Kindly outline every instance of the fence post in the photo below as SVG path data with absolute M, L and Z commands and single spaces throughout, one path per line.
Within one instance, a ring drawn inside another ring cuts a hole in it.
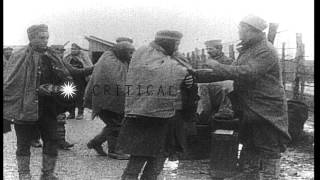
M 293 99 L 298 100 L 299 98 L 299 93 L 300 77 L 299 70 L 300 62 L 302 55 L 302 35 L 301 33 L 297 33 L 296 36 L 296 43 L 297 47 L 296 51 L 296 55 L 294 63 L 295 70 L 294 71 L 294 77 L 295 79 L 293 83 Z
M 305 70 L 305 57 L 304 59 L 305 53 L 305 47 L 303 43 L 301 45 L 301 57 L 299 67 L 299 73 L 301 78 L 300 79 L 301 81 L 300 86 L 301 84 L 300 89 L 300 100 L 302 100 L 303 102 L 304 98 L 305 82 L 306 71 Z
M 206 58 L 205 49 L 202 49 L 201 52 L 201 61 L 204 63 L 206 63 Z
M 234 45 L 232 44 L 233 45 L 229 45 L 229 57 L 233 59 L 234 61 L 235 59 L 235 54 L 234 49 Z
M 268 37 L 268 41 L 272 43 L 273 45 L 277 32 L 277 31 L 279 24 L 275 23 L 270 23 L 269 26 Z
M 282 63 L 282 77 L 284 89 L 286 90 L 286 69 L 285 54 L 285 42 L 283 42 L 282 45 L 282 59 L 281 57 Z
M 194 51 L 193 50 L 191 54 L 191 59 L 192 63 L 196 69 L 197 67 L 198 69 L 198 64 L 196 60 Z

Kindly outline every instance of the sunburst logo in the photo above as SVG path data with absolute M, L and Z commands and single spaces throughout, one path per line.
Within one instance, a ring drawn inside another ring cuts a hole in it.
M 67 82 L 62 85 L 60 90 L 62 95 L 66 98 L 71 98 L 77 93 L 74 93 L 78 90 L 76 90 L 76 86 L 71 82 Z

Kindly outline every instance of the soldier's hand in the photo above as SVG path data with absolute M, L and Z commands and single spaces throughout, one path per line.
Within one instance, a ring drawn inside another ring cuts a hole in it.
M 39 86 L 39 95 L 49 96 L 53 94 L 54 93 L 58 93 L 60 89 L 60 87 L 52 84 L 43 84 Z
M 193 76 L 189 74 L 189 75 L 186 76 L 183 82 L 186 86 L 188 88 L 192 87 L 193 83 L 194 85 L 194 80 Z
M 212 68 L 216 66 L 220 65 L 220 63 L 218 61 L 210 59 L 211 60 L 208 60 L 204 66 L 206 66 L 203 68 Z

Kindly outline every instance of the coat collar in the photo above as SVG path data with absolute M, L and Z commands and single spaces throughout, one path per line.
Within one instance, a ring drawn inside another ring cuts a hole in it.
M 253 47 L 257 46 L 257 45 L 267 41 L 266 38 L 265 33 L 264 35 L 258 36 L 249 40 L 250 41 L 244 42 L 243 41 L 236 45 L 239 47 L 237 49 L 240 54 L 242 52 Z
M 161 52 L 166 55 L 167 55 L 166 51 L 160 46 L 153 41 L 150 43 L 150 45 L 151 47 Z

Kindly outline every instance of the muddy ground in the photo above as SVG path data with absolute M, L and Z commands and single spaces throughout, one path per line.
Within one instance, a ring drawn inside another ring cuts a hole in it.
M 60 178 L 64 180 L 114 180 L 119 179 L 127 161 L 123 160 L 121 161 L 99 156 L 92 150 L 87 149 L 86 143 L 100 131 L 103 126 L 103 122 L 98 119 L 90 120 L 90 112 L 86 111 L 85 116 L 86 120 L 69 120 L 66 125 L 67 131 L 67 140 L 76 144 L 70 151 L 62 150 L 59 153 L 59 157 L 56 170 Z M 281 167 L 281 179 L 288 180 L 307 180 L 314 179 L 314 149 L 313 145 L 314 125 L 314 117 L 312 113 L 304 127 L 305 136 L 297 143 L 287 149 L 282 158 Z M 162 179 L 169 180 L 190 180 L 211 179 L 208 172 L 209 166 L 209 159 L 201 160 L 167 161 L 162 175 Z M 15 135 L 13 131 L 4 135 L 3 160 L 4 174 L 3 176 L 5 180 L 14 180 L 18 179 L 17 168 L 15 157 L 16 143 Z M 34 178 L 39 180 L 41 164 L 41 148 L 32 148 L 31 172 Z M 106 142 L 103 147 L 106 149 Z

